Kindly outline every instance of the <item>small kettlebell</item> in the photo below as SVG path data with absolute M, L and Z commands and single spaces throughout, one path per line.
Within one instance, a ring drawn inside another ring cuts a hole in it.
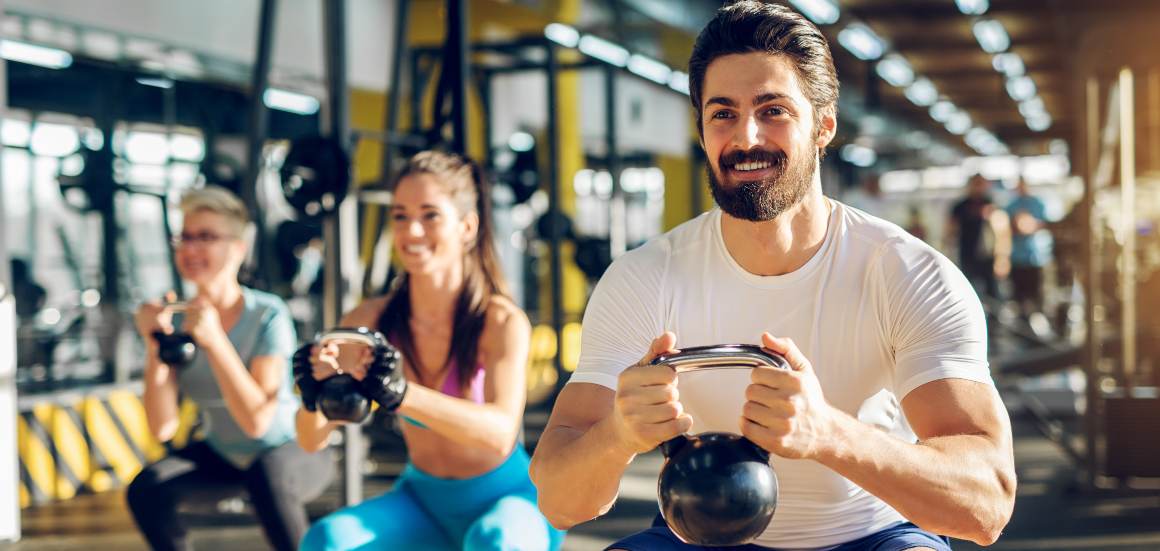
M 778 478 L 768 463 L 769 457 L 767 452 L 740 435 L 725 433 L 704 433 L 693 437 L 679 436 L 662 444 L 661 448 L 666 458 L 658 483 L 658 492 L 662 516 L 673 532 L 685 543 L 704 546 L 729 546 L 747 544 L 766 530 L 776 509 L 778 494 Z
M 191 336 L 187 333 L 175 332 L 171 334 L 167 334 L 161 331 L 156 331 L 151 334 L 159 346 L 158 354 L 161 361 L 170 366 L 179 369 L 187 366 L 195 359 L 197 352 L 197 347 Z
M 360 392 L 358 381 L 348 374 L 340 374 L 328 378 L 320 382 L 317 407 L 327 419 L 360 423 L 368 417 L 371 411 L 370 400 Z
M 769 453 L 741 435 L 728 432 L 706 432 L 696 435 L 680 435 L 660 445 L 665 461 L 658 480 L 658 495 L 662 516 L 671 530 L 685 543 L 708 547 L 745 545 L 767 530 L 775 511 L 778 498 L 778 483 L 776 475 L 769 463 Z M 751 369 L 758 367 L 789 368 L 788 362 L 780 356 L 755 345 L 719 345 L 686 348 L 675 354 L 657 357 L 652 363 L 671 366 L 677 373 L 700 369 Z

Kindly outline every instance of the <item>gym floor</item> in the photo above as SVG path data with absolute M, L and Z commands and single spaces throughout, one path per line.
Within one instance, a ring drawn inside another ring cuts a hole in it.
M 1019 470 L 1019 492 L 1014 517 L 1001 539 L 990 549 L 1005 551 L 1058 550 L 1089 550 L 1140 551 L 1160 549 L 1160 491 L 1125 490 L 1090 493 L 1077 490 L 1073 483 L 1075 469 L 1060 449 L 1036 431 L 1030 420 L 1017 415 L 1014 419 L 1016 463 Z M 100 549 L 107 551 L 146 549 L 125 509 L 122 492 L 109 492 L 25 510 L 22 519 L 25 539 L 2 549 L 13 551 L 73 551 Z M 646 527 L 656 513 L 655 482 L 662 458 L 655 452 L 635 460 L 622 483 L 620 501 L 607 516 L 571 530 L 564 544 L 564 551 L 598 550 L 624 535 Z M 266 547 L 259 529 L 250 515 L 205 511 L 188 513 L 195 549 L 221 551 L 253 550 Z M 401 470 L 403 454 L 389 451 L 374 454 L 377 475 L 367 478 L 366 495 L 375 495 L 389 489 L 393 475 Z M 532 408 L 526 416 L 528 442 L 533 443 L 547 420 L 547 411 Z M 311 505 L 311 515 L 323 515 L 338 504 L 337 486 Z M 955 550 L 982 549 L 968 542 L 955 542 Z

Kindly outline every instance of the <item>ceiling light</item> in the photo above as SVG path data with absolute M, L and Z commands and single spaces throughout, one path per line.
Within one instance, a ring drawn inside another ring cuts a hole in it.
M 965 112 L 957 111 L 947 119 L 944 125 L 948 132 L 958 135 L 963 135 L 970 129 L 972 123 L 970 117 Z
M 983 15 L 989 8 L 989 0 L 954 0 L 958 8 L 963 14 L 970 15 Z
M 689 80 L 688 74 L 680 71 L 673 71 L 668 83 L 668 85 L 671 89 L 686 95 L 690 95 Z
M 1037 96 L 1019 103 L 1019 111 L 1024 118 L 1030 118 L 1047 114 L 1047 113 L 1043 99 Z
M 910 101 L 916 105 L 925 107 L 930 106 L 936 103 L 938 99 L 938 91 L 930 80 L 924 77 L 920 77 L 911 84 L 905 91 L 905 95 Z
M 581 52 L 591 57 L 601 60 L 618 67 L 625 67 L 630 56 L 629 52 L 621 46 L 592 35 L 584 35 L 579 41 L 578 45 Z
M 143 85 L 153 87 L 164 89 L 171 89 L 174 85 L 174 81 L 166 78 L 142 77 L 136 77 L 136 82 Z
M 875 60 L 882 56 L 886 48 L 885 42 L 868 27 L 861 23 L 852 23 L 843 29 L 838 36 L 839 43 L 859 59 L 864 60 Z
M 1037 89 L 1033 80 L 1027 76 L 1016 77 L 1008 80 L 1006 84 L 1006 88 L 1011 98 L 1018 102 L 1029 100 L 1035 97 L 1037 93 Z
M 1041 115 L 1033 117 L 1027 119 L 1027 126 L 1032 130 L 1038 132 L 1044 131 L 1050 128 L 1052 124 L 1052 119 L 1050 115 L 1045 112 Z
M 992 64 L 995 70 L 1001 72 L 1009 78 L 1019 77 L 1024 75 L 1026 71 L 1024 63 L 1018 54 L 1010 52 L 996 54 L 993 58 Z
M 73 60 L 71 54 L 63 50 L 45 47 L 12 40 L 0 40 L 0 57 L 10 61 L 19 62 L 54 69 L 60 69 L 69 67 Z
M 973 27 L 973 31 L 976 38 L 983 50 L 993 54 L 1002 52 L 1008 49 L 1010 45 L 1010 38 L 1002 24 L 999 21 L 991 19 L 983 19 L 976 22 Z
M 943 100 L 936 103 L 930 108 L 930 114 L 933 119 L 941 123 L 947 122 L 957 111 L 957 107 L 949 101 Z
M 565 24 L 555 23 L 551 23 L 544 28 L 544 36 L 553 42 L 568 48 L 573 48 L 578 45 L 580 38 L 580 33 L 574 28 Z
M 816 24 L 821 25 L 826 25 L 834 23 L 839 19 L 840 13 L 838 5 L 832 0 L 790 0 L 790 3 L 799 11 Z
M 311 115 L 317 113 L 320 107 L 319 100 L 311 96 L 274 88 L 267 88 L 263 95 L 263 101 L 266 106 L 272 109 L 276 109 L 301 115 Z
M 914 72 L 910 65 L 905 58 L 898 54 L 889 54 L 876 64 L 876 73 L 887 82 L 896 87 L 904 87 L 908 86 L 914 82 Z
M 671 89 L 686 95 L 690 95 L 689 78 L 688 74 L 680 71 L 673 71 L 668 84 Z
M 672 71 L 668 66 L 661 62 L 645 56 L 637 54 L 633 54 L 628 61 L 628 70 L 632 73 L 652 81 L 663 86 L 668 84 Z

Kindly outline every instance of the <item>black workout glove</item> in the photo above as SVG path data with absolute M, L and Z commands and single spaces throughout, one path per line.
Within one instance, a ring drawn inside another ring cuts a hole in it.
M 401 353 L 387 342 L 380 333 L 375 333 L 375 337 L 379 344 L 373 348 L 373 358 L 367 370 L 366 376 L 361 382 L 361 391 L 368 398 L 376 402 L 389 413 L 396 410 L 402 402 L 407 389 L 407 383 L 404 373 Z
M 303 406 L 308 412 L 315 412 L 321 382 L 313 377 L 313 367 L 311 363 L 312 349 L 318 343 L 310 341 L 300 347 L 294 354 L 292 360 L 292 366 L 295 383 L 299 391 Z

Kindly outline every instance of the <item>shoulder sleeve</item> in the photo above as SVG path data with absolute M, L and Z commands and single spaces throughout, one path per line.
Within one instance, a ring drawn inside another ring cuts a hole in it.
M 260 319 L 261 326 L 258 332 L 253 352 L 254 357 L 263 356 L 280 356 L 289 359 L 297 348 L 297 338 L 293 320 L 286 305 L 280 298 L 271 297 L 261 306 L 264 310 Z
M 977 295 L 961 272 L 945 257 L 930 247 L 913 240 L 900 237 L 887 241 L 879 258 L 879 297 L 885 323 L 884 331 L 894 356 L 894 393 L 900 399 L 919 386 L 940 379 L 958 378 L 992 384 L 987 355 L 987 333 L 985 316 Z
M 662 296 L 669 255 L 667 243 L 655 240 L 617 259 L 604 274 L 596 286 L 587 305 L 582 324 L 581 352 L 577 369 L 568 382 L 581 382 L 598 384 L 616 390 L 619 373 L 641 359 L 647 352 L 652 341 L 663 332 Z

